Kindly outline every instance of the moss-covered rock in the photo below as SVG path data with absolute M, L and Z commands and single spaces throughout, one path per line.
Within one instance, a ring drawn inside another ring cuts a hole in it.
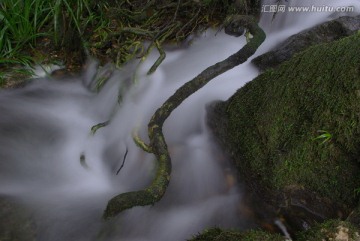
M 358 199 L 354 190 L 360 186 L 360 171 L 359 167 L 360 139 L 360 33 L 331 43 L 318 45 L 310 48 L 281 65 L 275 70 L 269 70 L 242 88 L 226 102 L 213 104 L 209 114 L 209 125 L 224 147 L 234 160 L 241 175 L 248 185 L 254 185 L 259 196 L 267 194 L 271 197 L 268 201 L 276 208 L 286 209 L 285 213 L 293 217 L 300 213 L 304 214 L 305 219 L 298 220 L 305 228 L 315 216 L 322 220 L 327 218 L 346 215 L 347 207 L 354 208 Z M 329 214 L 323 211 L 330 209 Z M 335 203 L 342 204 L 336 207 Z
M 242 232 L 235 230 L 225 230 L 218 228 L 213 228 L 206 230 L 189 241 L 283 241 L 286 239 L 278 234 L 270 234 L 270 233 L 259 230 L 251 230 L 243 232 Z

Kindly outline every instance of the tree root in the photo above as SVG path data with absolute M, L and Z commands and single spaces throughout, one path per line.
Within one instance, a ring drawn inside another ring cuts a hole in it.
M 99 123 L 91 127 L 91 134 L 94 135 L 95 135 L 96 131 L 101 128 L 107 126 L 110 122 L 109 120 L 101 123 Z
M 134 141 L 137 146 L 146 152 L 151 153 L 152 153 L 152 151 L 151 147 L 142 140 L 141 139 L 138 134 L 138 130 L 135 128 L 132 132 L 133 141 Z
M 246 61 L 251 56 L 252 56 L 265 39 L 265 34 L 262 29 L 258 26 L 255 19 L 250 16 L 234 15 L 225 22 L 227 28 L 231 30 L 232 26 L 235 32 L 240 25 L 248 30 L 254 37 L 242 48 L 237 52 L 226 59 L 211 66 L 204 70 L 197 76 L 182 86 L 157 109 L 148 124 L 148 132 L 150 143 L 148 146 L 138 138 L 137 143 L 144 144 L 145 149 L 152 152 L 156 157 L 158 166 L 156 176 L 150 186 L 143 190 L 132 192 L 122 193 L 112 198 L 108 203 L 102 218 L 108 219 L 115 216 L 124 210 L 129 209 L 135 206 L 141 206 L 152 205 L 159 201 L 163 196 L 170 181 L 171 167 L 171 160 L 162 130 L 163 125 L 165 121 L 174 110 L 187 98 L 192 94 L 201 88 L 211 80 L 221 74 Z

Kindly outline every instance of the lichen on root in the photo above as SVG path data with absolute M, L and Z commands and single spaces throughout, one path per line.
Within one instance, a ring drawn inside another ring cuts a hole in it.
M 110 199 L 104 212 L 103 218 L 108 219 L 115 216 L 124 210 L 129 209 L 135 206 L 141 206 L 152 205 L 159 201 L 163 196 L 170 181 L 171 169 L 171 159 L 163 133 L 162 128 L 165 121 L 174 110 L 188 97 L 208 83 L 212 79 L 236 66 L 245 62 L 251 56 L 252 56 L 265 39 L 265 33 L 257 24 L 256 20 L 252 16 L 234 15 L 226 19 L 225 25 L 230 26 L 242 26 L 254 36 L 250 41 L 237 52 L 226 59 L 211 66 L 204 70 L 197 76 L 182 86 L 158 108 L 152 117 L 148 125 L 148 132 L 150 143 L 146 151 L 150 150 L 155 156 L 158 164 L 156 176 L 150 186 L 143 190 L 132 192 L 122 193 Z

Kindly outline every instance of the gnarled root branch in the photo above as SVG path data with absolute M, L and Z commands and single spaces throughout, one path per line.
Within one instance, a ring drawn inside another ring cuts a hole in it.
M 247 16 L 235 15 L 227 19 L 226 23 L 228 31 L 232 28 L 236 33 L 236 29 L 241 30 L 240 26 L 248 30 L 254 37 L 242 48 L 237 52 L 226 59 L 211 66 L 206 69 L 193 79 L 182 86 L 168 99 L 162 105 L 153 115 L 148 125 L 148 131 L 150 142 L 149 149 L 156 156 L 158 167 L 155 178 L 149 187 L 144 190 L 133 192 L 124 193 L 114 197 L 109 201 L 103 216 L 105 219 L 110 218 L 127 209 L 137 206 L 153 205 L 162 198 L 170 181 L 171 167 L 171 160 L 162 130 L 163 125 L 165 121 L 169 116 L 185 99 L 208 83 L 210 80 L 240 64 L 244 63 L 250 56 L 252 56 L 265 39 L 265 34 L 261 28 L 257 24 L 254 18 Z

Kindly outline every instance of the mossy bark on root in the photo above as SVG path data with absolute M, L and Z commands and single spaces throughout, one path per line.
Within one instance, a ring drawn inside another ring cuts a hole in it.
M 150 142 L 149 147 L 157 159 L 158 167 L 155 179 L 147 189 L 138 191 L 120 194 L 114 197 L 109 201 L 103 216 L 106 219 L 113 217 L 125 210 L 137 206 L 141 206 L 152 205 L 163 197 L 170 180 L 171 170 L 171 158 L 169 154 L 166 142 L 162 130 L 163 124 L 170 114 L 189 96 L 201 88 L 211 80 L 219 75 L 236 66 L 245 62 L 251 56 L 252 56 L 265 39 L 265 33 L 257 24 L 254 18 L 250 16 L 235 15 L 225 24 L 239 23 L 253 35 L 252 40 L 237 52 L 226 59 L 206 69 L 193 79 L 181 86 L 153 115 L 148 125 L 148 131 Z

